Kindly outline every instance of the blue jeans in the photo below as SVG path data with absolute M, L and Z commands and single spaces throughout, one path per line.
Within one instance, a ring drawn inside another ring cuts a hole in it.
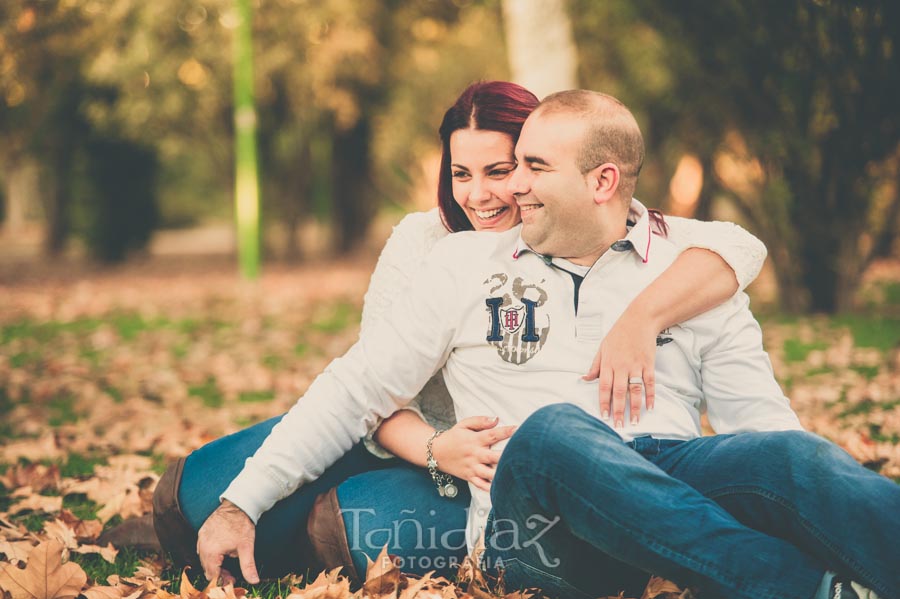
M 302 486 L 262 515 L 257 523 L 255 556 L 260 575 L 267 578 L 281 576 L 288 573 L 305 573 L 308 566 L 296 548 L 302 544 L 310 511 L 317 496 L 340 484 L 338 495 L 342 508 L 354 511 L 344 513 L 352 556 L 361 576 L 366 573 L 365 551 L 374 559 L 384 544 L 382 529 L 397 526 L 400 533 L 390 539 L 389 552 L 416 564 L 440 563 L 458 555 L 451 549 L 445 550 L 439 545 L 433 549 L 427 538 L 420 544 L 411 524 L 409 509 L 422 516 L 420 521 L 426 534 L 436 534 L 438 539 L 449 531 L 465 528 L 465 511 L 457 508 L 468 506 L 468 489 L 460 485 L 460 495 L 454 503 L 439 497 L 426 471 L 406 465 L 398 459 L 384 460 L 373 455 L 359 443 L 323 473 L 317 480 Z M 178 495 L 181 511 L 195 532 L 219 505 L 219 497 L 244 466 L 245 460 L 257 451 L 281 415 L 214 441 L 191 453 L 185 460 Z M 225 566 L 233 573 L 240 571 L 232 561 Z M 435 567 L 413 568 L 408 571 L 422 573 Z M 353 539 L 362 540 L 354 551 Z M 371 547 L 364 544 L 367 539 L 372 541 Z
M 410 465 L 401 465 L 389 469 L 365 473 L 350 478 L 338 487 L 337 492 L 347 534 L 350 552 L 356 571 L 362 574 L 366 572 L 367 557 L 374 560 L 385 545 L 389 554 L 393 555 L 403 572 L 421 576 L 432 570 L 439 576 L 452 577 L 467 554 L 465 534 L 467 511 L 470 501 L 468 485 L 457 480 L 458 494 L 454 499 L 439 496 L 434 483 L 426 470 Z
M 627 444 L 603 422 L 572 405 L 560 404 L 541 409 L 520 426 L 503 452 L 492 486 L 493 509 L 488 527 L 484 566 L 503 568 L 508 589 L 538 586 L 553 596 L 576 597 L 640 593 L 648 571 L 703 591 L 705 597 L 739 598 L 812 599 L 826 569 L 849 575 L 888 599 L 900 598 L 900 485 L 862 467 L 841 449 L 820 437 L 800 431 L 722 435 L 685 441 L 660 440 L 645 436 Z

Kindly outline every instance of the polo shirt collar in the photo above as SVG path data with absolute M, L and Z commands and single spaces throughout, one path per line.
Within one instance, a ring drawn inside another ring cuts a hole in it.
M 648 209 L 636 199 L 632 199 L 627 219 L 629 223 L 634 223 L 624 238 L 617 241 L 609 248 L 615 251 L 627 251 L 632 250 L 639 255 L 644 263 L 648 263 L 652 238 L 651 225 Z M 554 257 L 540 254 L 531 249 L 521 237 L 521 228 L 512 258 L 517 259 L 525 252 L 530 252 L 540 257 L 548 265 L 553 262 Z

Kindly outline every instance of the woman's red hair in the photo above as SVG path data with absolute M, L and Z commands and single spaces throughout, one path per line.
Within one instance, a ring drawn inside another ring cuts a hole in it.
M 438 192 L 438 203 L 443 223 L 450 232 L 473 230 L 473 226 L 453 197 L 450 146 L 450 137 L 456 130 L 469 129 L 495 131 L 507 134 L 512 138 L 513 144 L 517 142 L 524 122 L 539 103 L 536 96 L 521 86 L 510 82 L 489 81 L 475 83 L 466 88 L 452 106 L 446 111 L 439 130 L 442 146 L 442 156 L 439 175 Z

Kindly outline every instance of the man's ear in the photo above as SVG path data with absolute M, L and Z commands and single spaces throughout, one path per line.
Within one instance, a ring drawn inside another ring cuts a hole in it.
M 618 166 L 612 163 L 603 163 L 587 173 L 588 183 L 593 194 L 595 203 L 600 204 L 606 203 L 615 197 L 617 192 L 620 180 L 620 174 Z

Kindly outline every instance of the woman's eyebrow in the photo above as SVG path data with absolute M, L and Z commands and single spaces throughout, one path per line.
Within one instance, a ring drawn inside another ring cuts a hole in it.
M 451 167 L 468 171 L 469 170 L 468 167 L 465 166 L 460 164 L 454 163 L 453 164 L 452 162 Z
M 485 166 L 485 170 L 490 170 L 495 168 L 501 165 L 514 165 L 516 161 L 510 160 L 502 160 L 504 161 L 499 161 Z

